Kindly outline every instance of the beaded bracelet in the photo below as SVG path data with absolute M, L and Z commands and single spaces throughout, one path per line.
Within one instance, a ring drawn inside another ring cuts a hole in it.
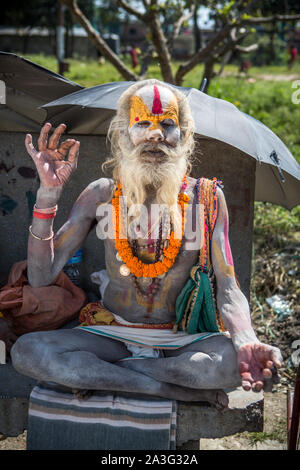
M 51 240 L 54 236 L 54 232 L 52 230 L 52 234 L 49 237 L 45 238 L 39 237 L 34 234 L 33 233 L 31 229 L 32 229 L 32 225 L 30 226 L 29 227 L 29 231 L 30 233 L 35 239 L 43 241 Z

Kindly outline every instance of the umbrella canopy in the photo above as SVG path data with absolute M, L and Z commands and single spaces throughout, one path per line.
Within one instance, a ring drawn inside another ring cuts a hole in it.
M 0 52 L 0 77 L 2 88 L 2 93 L 5 97 L 0 106 L 0 131 L 39 132 L 41 123 L 43 122 L 46 116 L 46 111 L 40 108 L 43 104 L 83 88 L 81 86 L 53 72 L 17 55 L 10 53 Z
M 273 202 L 289 209 L 300 203 L 300 167 L 284 143 L 266 126 L 261 122 L 242 112 L 230 102 L 210 96 L 194 88 L 176 87 L 187 96 L 195 122 L 195 132 L 200 136 L 204 136 L 230 145 L 238 149 L 244 154 L 257 159 L 256 170 L 255 200 Z M 55 126 L 63 122 L 67 125 L 69 133 L 84 134 L 106 134 L 111 119 L 115 113 L 118 101 L 123 92 L 135 82 L 114 82 L 81 90 L 44 105 L 43 108 L 47 110 L 47 118 Z

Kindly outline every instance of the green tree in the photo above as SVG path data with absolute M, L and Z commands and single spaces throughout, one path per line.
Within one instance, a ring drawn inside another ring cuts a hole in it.
M 217 3 L 209 0 L 203 2 L 196 0 L 161 0 L 143 0 L 131 2 L 124 0 L 118 0 L 118 5 L 122 10 L 143 23 L 149 31 L 153 48 L 157 56 L 163 79 L 167 82 L 182 85 L 185 75 L 199 63 L 205 63 L 205 76 L 209 81 L 213 74 L 213 67 L 216 62 L 220 61 L 231 51 L 237 48 L 244 49 L 240 46 L 255 24 L 271 24 L 275 21 L 295 21 L 300 18 L 300 14 L 290 15 L 269 15 L 265 17 L 258 16 L 257 0 L 223 1 Z M 205 5 L 211 8 L 216 23 L 215 34 L 209 42 L 196 50 L 192 57 L 183 63 L 174 72 L 171 61 L 171 55 L 174 42 L 185 22 L 191 18 L 199 5 Z M 102 55 L 116 67 L 125 80 L 138 80 L 143 78 L 143 74 L 134 74 L 111 49 L 81 10 L 76 0 L 58 0 L 65 5 L 76 20 L 87 32 L 89 38 Z M 166 23 L 163 18 L 167 18 Z

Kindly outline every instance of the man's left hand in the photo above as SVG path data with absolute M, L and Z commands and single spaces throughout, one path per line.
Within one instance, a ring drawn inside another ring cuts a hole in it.
M 251 389 L 256 392 L 259 392 L 263 387 L 265 391 L 270 391 L 269 389 L 272 384 L 279 381 L 279 377 L 276 370 L 282 366 L 282 356 L 280 351 L 278 348 L 262 343 L 250 343 L 252 344 L 247 344 L 239 348 L 238 353 L 238 359 L 239 371 L 241 375 L 243 389 L 247 391 Z

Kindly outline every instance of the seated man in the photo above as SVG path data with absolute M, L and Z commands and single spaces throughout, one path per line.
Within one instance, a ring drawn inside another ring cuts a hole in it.
M 76 168 L 80 143 L 70 138 L 59 146 L 59 140 L 66 127 L 62 123 L 47 140 L 51 125 L 47 123 L 42 127 L 36 150 L 28 133 L 25 142 L 27 151 L 35 162 L 41 183 L 37 196 L 32 225 L 29 230 L 28 257 L 28 279 L 33 287 L 48 286 L 63 268 L 67 261 L 82 244 L 97 221 L 101 234 L 102 209 L 114 208 L 116 212 L 110 211 L 108 227 L 114 227 L 113 234 L 104 239 L 107 278 L 102 289 L 102 306 L 112 314 L 114 335 L 108 334 L 105 326 L 84 327 L 26 334 L 19 338 L 11 350 L 13 365 L 21 373 L 42 381 L 50 381 L 78 390 L 107 390 L 155 396 L 186 401 L 208 401 L 221 409 L 229 404 L 224 390 L 242 385 L 244 389 L 258 391 L 271 385 L 278 377 L 277 372 L 282 360 L 279 349 L 259 342 L 251 325 L 248 302 L 237 285 L 228 237 L 228 214 L 223 191 L 215 184 L 214 228 L 209 246 L 201 247 L 207 225 L 198 204 L 206 203 L 204 190 L 199 197 L 200 183 L 189 176 L 194 145 L 192 116 L 184 94 L 154 79 L 133 84 L 120 98 L 117 113 L 111 124 L 110 131 L 112 157 L 108 163 L 113 166 L 113 179 L 102 178 L 91 183 L 78 197 L 67 221 L 55 235 L 52 230 L 53 217 L 64 186 Z M 203 263 L 211 261 L 217 285 L 216 302 L 219 315 L 219 331 L 195 331 L 189 334 L 176 319 L 177 300 L 185 285 L 193 268 L 199 261 L 199 252 Z M 144 215 L 137 216 L 136 208 L 140 208 Z M 176 335 L 173 329 L 175 321 L 178 329 Z

